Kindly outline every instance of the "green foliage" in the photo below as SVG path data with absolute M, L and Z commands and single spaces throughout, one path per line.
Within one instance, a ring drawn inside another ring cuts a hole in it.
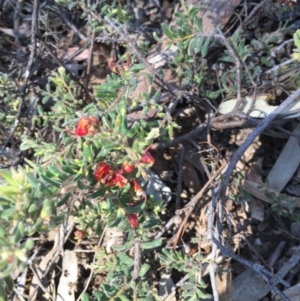
M 180 252 L 169 249 L 163 249 L 160 255 L 158 255 L 161 263 L 169 273 L 173 269 L 175 269 L 188 275 L 187 281 L 181 286 L 183 292 L 182 294 L 183 300 L 191 301 L 195 300 L 211 298 L 211 295 L 205 292 L 206 284 L 201 278 L 201 269 L 202 259 L 201 255 L 196 255 L 196 257 L 188 256 Z
M 271 208 L 270 206 L 270 211 L 276 214 L 276 215 L 285 217 L 292 221 L 298 222 L 300 221 L 300 217 L 298 213 L 297 213 L 295 209 L 297 200 L 289 197 L 289 201 L 288 204 L 286 200 L 287 196 L 286 195 L 282 193 L 278 195 L 276 193 L 272 192 L 266 192 L 266 196 L 271 200 L 272 204 Z
M 70 79 L 70 75 L 66 73 L 65 69 L 61 66 L 57 71 L 53 71 L 50 77 L 50 82 L 46 86 L 46 90 L 41 92 L 43 96 L 42 103 L 43 105 L 50 101 L 54 102 L 52 110 L 49 112 L 44 112 L 41 105 L 38 106 L 39 117 L 36 121 L 37 125 L 42 125 L 44 126 L 50 122 L 52 122 L 56 128 L 60 128 L 61 122 L 67 122 L 71 119 L 74 119 L 75 112 L 81 108 L 83 104 L 83 100 L 77 99 L 77 95 L 76 91 L 77 87 L 73 80 Z M 53 90 L 53 86 L 55 87 Z
M 64 216 L 57 213 L 57 198 L 54 193 L 55 189 L 46 183 L 47 181 L 40 180 L 34 177 L 31 170 L 19 168 L 18 170 L 4 171 L 0 171 L 0 175 L 2 179 L 0 187 L 0 251 L 0 278 L 8 277 L 13 270 L 17 267 L 21 269 L 26 263 L 27 257 L 26 252 L 33 247 L 33 240 L 29 237 L 37 231 L 45 231 L 50 229 L 56 225 Z
M 298 61 L 300 61 L 300 31 L 299 29 L 294 33 L 293 37 L 295 46 L 296 46 L 296 49 L 294 49 L 293 56 L 294 59 Z
M 134 191 L 130 183 L 133 179 L 138 183 L 147 178 L 145 170 L 149 166 L 141 161 L 147 148 L 159 137 L 167 141 L 170 133 L 177 125 L 170 119 L 165 118 L 164 107 L 155 103 L 161 92 L 152 95 L 150 90 L 142 95 L 141 99 L 128 100 L 130 93 L 135 89 L 137 81 L 133 70 L 140 70 L 143 66 L 133 66 L 119 75 L 113 74 L 108 76 L 106 82 L 95 88 L 95 102 L 87 104 L 77 96 L 78 86 L 62 67 L 52 73 L 43 95 L 42 104 L 53 103 L 52 111 L 44 111 L 40 105 L 35 121 L 35 126 L 52 125 L 56 137 L 55 142 L 47 142 L 38 133 L 33 136 L 23 134 L 21 150 L 32 150 L 36 161 L 27 161 L 27 167 L 9 171 L 0 171 L 1 180 L 0 189 L 0 278 L 6 279 L 16 268 L 22 270 L 26 264 L 30 250 L 33 246 L 32 234 L 48 231 L 65 220 L 68 214 L 73 214 L 77 229 L 82 229 L 86 235 L 100 235 L 105 227 L 117 227 L 126 234 L 127 240 L 119 249 L 112 265 L 106 264 L 104 270 L 107 275 L 107 282 L 102 286 L 101 291 L 94 292 L 94 298 L 104 300 L 118 293 L 121 300 L 129 299 L 135 285 L 139 286 L 139 297 L 151 300 L 155 299 L 151 294 L 151 287 L 144 284 L 146 274 L 150 266 L 146 261 L 142 264 L 139 283 L 132 282 L 132 258 L 125 253 L 132 244 L 136 236 L 140 238 L 142 250 L 157 248 L 163 243 L 161 239 L 152 241 L 148 236 L 160 222 L 159 213 L 163 209 L 162 202 L 153 201 L 151 196 L 147 196 L 142 185 L 138 193 Z M 120 182 L 107 186 L 105 181 L 96 180 L 94 174 L 99 162 L 108 163 L 111 169 L 111 174 L 121 174 L 124 185 Z M 128 111 L 142 105 L 144 114 L 153 108 L 158 110 L 160 118 L 155 121 L 139 120 L 129 123 L 127 117 Z M 134 167 L 132 173 L 122 173 L 122 164 L 126 161 Z M 9 92 L 14 86 L 4 75 L 3 82 Z M 128 214 L 135 214 L 138 224 L 133 226 L 128 219 Z M 12 290 L 3 280 L 0 284 L 0 290 Z M 89 123 L 86 130 L 84 122 Z M 164 130 L 166 125 L 170 130 Z M 94 122 L 91 129 L 91 120 Z
M 65 221 L 68 215 L 73 215 L 76 228 L 83 231 L 86 236 L 100 236 L 105 229 L 115 227 L 124 234 L 122 244 L 112 247 L 113 253 L 101 248 L 96 251 L 95 271 L 103 274 L 105 278 L 99 289 L 94 291 L 92 295 L 84 294 L 81 300 L 159 300 L 154 285 L 147 276 L 154 263 L 152 256 L 141 256 L 141 266 L 138 279 L 132 279 L 135 264 L 133 250 L 138 240 L 142 252 L 146 253 L 156 249 L 162 267 L 168 270 L 175 269 L 189 278 L 182 286 L 182 299 L 191 301 L 211 297 L 205 291 L 206 286 L 201 276 L 201 267 L 203 260 L 202 256 L 190 257 L 174 250 L 161 249 L 163 239 L 152 239 L 154 230 L 160 222 L 160 213 L 164 209 L 163 202 L 153 200 L 141 183 L 148 180 L 146 170 L 150 166 L 142 160 L 149 152 L 149 148 L 158 138 L 162 141 L 169 141 L 177 125 L 163 106 L 157 103 L 161 92 L 157 91 L 154 95 L 150 88 L 137 99 L 130 96 L 138 84 L 136 73 L 144 68 L 143 64 L 128 65 L 118 72 L 108 75 L 104 83 L 94 87 L 94 95 L 88 101 L 78 92 L 82 87 L 62 67 L 52 72 L 45 90 L 41 91 L 42 99 L 33 122 L 37 128 L 47 126 L 53 129 L 51 142 L 39 133 L 32 136 L 27 133 L 22 136 L 21 150 L 33 152 L 33 161 L 26 161 L 26 168 L 0 170 L 0 295 L 3 300 L 12 289 L 11 273 L 17 268 L 21 270 L 25 266 L 33 246 L 32 236 L 37 233 L 46 232 Z M 220 85 L 207 86 L 206 78 L 209 73 L 206 58 L 214 37 L 203 35 L 202 20 L 197 15 L 202 8 L 198 6 L 183 7 L 185 13 L 177 13 L 178 21 L 175 27 L 162 24 L 162 30 L 166 37 L 170 48 L 176 45 L 177 51 L 171 67 L 181 79 L 183 88 L 193 87 L 199 91 L 200 97 L 216 99 L 224 92 L 228 95 L 236 93 L 234 88 L 227 83 L 235 79 L 236 73 L 235 60 L 226 48 L 221 55 L 219 62 L 225 63 L 227 67 L 220 79 Z M 6 127 L 13 124 L 20 98 L 16 84 L 5 74 L 0 74 L 0 95 L 6 111 L 0 114 L 0 120 Z M 247 64 L 254 53 L 260 51 L 261 41 L 254 40 L 249 44 L 240 30 L 229 40 L 230 44 L 243 64 Z M 102 4 L 101 7 L 92 7 L 102 17 L 112 18 L 122 24 L 128 22 L 129 17 L 119 6 Z M 142 119 L 130 120 L 129 113 L 142 106 L 142 113 L 147 114 L 152 108 L 157 111 L 156 120 Z M 278 37 L 274 35 L 263 40 L 266 50 L 259 62 L 267 67 L 271 47 Z M 91 18 L 90 26 L 95 30 L 111 36 L 105 23 Z M 59 4 L 71 8 L 77 5 L 86 17 L 84 2 L 75 3 L 67 0 L 56 0 Z M 109 166 L 109 171 L 97 178 L 97 170 L 102 162 Z M 261 67 L 249 65 L 248 69 L 253 77 L 261 71 Z M 294 37 L 297 50 L 300 54 L 300 40 L 298 30 Z M 124 162 L 134 168 L 128 173 L 123 170 Z M 249 83 L 248 75 L 242 71 L 243 84 Z M 45 110 L 45 104 L 51 104 L 51 110 Z M 133 181 L 137 182 L 140 187 L 134 187 Z M 113 177 L 120 177 L 114 184 Z M 149 83 L 155 80 L 149 76 Z M 128 217 L 136 217 L 133 222 Z
M 8 75 L 9 74 L 0 73 L 0 103 L 1 107 L 0 116 L 0 124 L 5 127 L 8 127 L 12 125 L 15 121 L 15 115 L 18 109 L 18 106 L 20 101 L 20 97 L 17 85 L 16 84 Z

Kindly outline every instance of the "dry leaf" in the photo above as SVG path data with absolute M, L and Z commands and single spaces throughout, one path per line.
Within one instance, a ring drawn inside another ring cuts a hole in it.
M 57 297 L 56 301 L 73 301 L 75 300 L 75 296 L 76 284 L 78 280 L 78 262 L 77 257 L 75 251 L 70 251 L 66 250 L 62 261 L 62 273 L 59 282 L 57 290 Z
M 265 118 L 275 110 L 279 106 L 272 106 L 268 104 L 267 99 L 268 95 L 257 95 L 256 98 L 253 110 L 250 112 L 249 116 L 257 118 Z M 226 114 L 231 112 L 234 108 L 238 99 L 232 99 L 221 103 L 218 109 L 220 114 Z M 252 97 L 248 96 L 243 98 L 242 99 L 242 103 L 239 110 L 247 114 L 252 104 Z M 294 102 L 286 107 L 280 114 L 286 114 L 292 111 L 300 108 L 300 102 Z M 284 118 L 295 118 L 300 117 L 300 113 L 289 115 Z
M 298 138 L 291 136 L 282 151 L 280 155 L 269 174 L 267 178 L 268 183 L 269 187 L 279 192 L 283 190 L 286 185 L 295 173 L 299 165 L 300 161 L 300 149 L 299 142 Z M 299 135 L 300 133 L 300 125 L 299 123 L 293 132 L 294 134 Z
M 281 206 L 291 206 L 291 204 L 296 207 L 300 207 L 300 198 L 293 197 L 283 194 L 277 192 L 277 191 L 270 189 L 267 185 L 263 184 L 259 184 L 246 180 L 244 180 L 243 189 L 252 195 L 256 197 L 261 200 L 271 204 L 274 204 L 274 198 L 278 199 L 285 200 L 281 202 Z M 270 198 L 270 195 L 273 195 L 273 198 Z

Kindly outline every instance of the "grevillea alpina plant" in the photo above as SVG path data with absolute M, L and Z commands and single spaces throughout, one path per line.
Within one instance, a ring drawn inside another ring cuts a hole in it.
M 140 98 L 136 99 L 131 94 L 136 88 L 138 80 L 133 71 L 145 68 L 140 64 L 134 64 L 134 59 L 128 51 L 125 57 L 119 60 L 127 63 L 117 63 L 111 58 L 107 64 L 112 72 L 103 84 L 95 86 L 92 100 L 82 99 L 78 93 L 82 87 L 61 67 L 51 73 L 50 82 L 41 93 L 43 97 L 42 104 L 53 103 L 52 110 L 45 112 L 43 104 L 38 106 L 38 114 L 34 120 L 35 126 L 46 126 L 53 130 L 50 143 L 39 132 L 34 136 L 23 135 L 21 150 L 30 150 L 38 160 L 27 161 L 27 168 L 0 174 L 4 180 L 0 184 L 0 193 L 4 203 L 0 218 L 0 279 L 0 292 L 9 287 L 9 275 L 16 268 L 23 268 L 26 264 L 28 251 L 34 245 L 30 237 L 35 233 L 46 232 L 61 223 L 66 222 L 69 215 L 74 216 L 75 228 L 74 234 L 77 244 L 91 237 L 101 237 L 104 229 L 115 227 L 124 234 L 124 240 L 121 245 L 112 246 L 114 252 L 108 256 L 104 247 L 97 250 L 95 267 L 106 276 L 99 289 L 94 294 L 97 300 L 156 300 L 157 294 L 151 282 L 147 281 L 146 275 L 151 267 L 147 257 L 138 257 L 141 261 L 138 273 L 133 279 L 134 265 L 130 250 L 138 245 L 140 251 L 151 250 L 161 246 L 163 238 L 153 239 L 153 233 L 160 222 L 160 211 L 164 209 L 163 200 L 154 200 L 152 196 L 147 194 L 146 184 L 148 179 L 147 170 L 156 162 L 151 147 L 156 138 L 166 141 L 173 136 L 173 129 L 177 127 L 170 117 L 166 118 L 165 107 L 157 103 L 161 91 L 154 93 L 152 89 L 141 94 Z M 136 111 L 141 106 L 143 114 L 147 115 L 149 109 L 156 109 L 158 117 L 154 120 L 141 119 L 129 120 L 129 111 Z M 109 5 L 104 5 L 99 13 L 102 17 L 115 16 Z M 85 294 L 84 300 L 96 300 Z M 190 26 L 183 17 L 186 26 Z M 106 24 L 100 24 L 104 30 Z M 198 20 L 195 24 L 201 26 Z

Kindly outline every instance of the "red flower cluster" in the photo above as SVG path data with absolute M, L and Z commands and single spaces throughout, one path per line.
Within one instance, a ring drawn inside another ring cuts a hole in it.
M 93 116 L 87 116 L 80 118 L 75 127 L 75 132 L 72 132 L 67 126 L 66 130 L 69 134 L 73 136 L 77 136 L 82 137 L 80 136 L 94 135 L 97 131 L 98 130 L 97 128 L 99 124 L 99 122 L 97 118 Z
M 130 224 L 132 228 L 134 228 L 138 227 L 138 223 L 139 224 L 137 215 L 133 213 L 134 214 L 129 214 L 127 217 Z
M 127 183 L 128 182 L 126 178 L 122 175 L 122 170 L 118 171 L 113 171 L 110 166 L 107 163 L 103 162 L 99 162 L 94 172 L 94 177 L 97 182 L 101 182 L 102 183 L 108 187 L 112 187 L 117 186 L 120 188 L 124 187 Z

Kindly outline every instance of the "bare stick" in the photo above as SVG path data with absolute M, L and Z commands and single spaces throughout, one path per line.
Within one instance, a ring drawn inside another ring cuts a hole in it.
M 134 263 L 133 280 L 134 281 L 138 280 L 139 276 L 139 274 L 141 266 L 141 250 L 140 239 L 138 236 L 135 240 L 134 249 Z
M 273 252 L 271 256 L 268 260 L 268 265 L 271 267 L 273 267 L 276 262 L 282 253 L 284 248 L 285 248 L 286 244 L 286 241 L 281 241 L 277 246 L 274 252 Z

